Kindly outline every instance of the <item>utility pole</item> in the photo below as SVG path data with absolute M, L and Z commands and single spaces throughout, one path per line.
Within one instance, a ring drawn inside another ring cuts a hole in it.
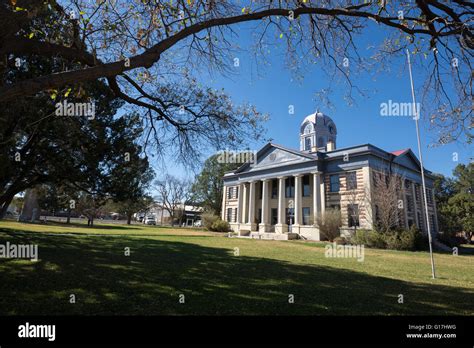
M 417 135 L 418 151 L 421 169 L 422 185 L 424 205 L 425 209 L 426 223 L 428 235 L 430 255 L 431 261 L 432 274 L 432 278 L 435 279 L 436 278 L 435 271 L 435 267 L 433 255 L 431 230 L 429 222 L 427 199 L 425 180 L 421 144 L 419 126 L 419 120 L 420 116 L 418 113 L 418 109 L 416 106 L 416 100 L 415 96 L 413 79 L 411 66 L 410 53 L 408 49 L 406 51 L 407 55 L 409 71 L 411 87 L 413 106 L 412 110 L 413 110 L 415 117 L 416 131 Z

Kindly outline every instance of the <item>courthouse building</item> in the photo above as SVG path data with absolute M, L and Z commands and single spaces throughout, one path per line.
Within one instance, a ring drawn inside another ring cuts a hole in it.
M 256 160 L 251 163 L 245 163 L 236 170 L 224 174 L 224 186 L 222 218 L 230 223 L 231 228 L 241 236 L 247 236 L 272 239 L 286 239 L 301 238 L 321 241 L 319 230 L 317 226 L 318 216 L 329 209 L 340 209 L 342 222 L 341 235 L 348 234 L 356 228 L 371 229 L 377 217 L 379 208 L 373 198 L 375 175 L 398 177 L 399 182 L 397 224 L 401 228 L 408 228 L 414 224 L 426 233 L 427 229 L 423 200 L 420 162 L 410 149 L 388 152 L 370 144 L 359 145 L 338 149 L 336 145 L 337 141 L 337 128 L 332 119 L 326 115 L 316 112 L 306 117 L 301 124 L 299 133 L 300 149 L 296 151 L 270 142 L 257 152 Z M 425 169 L 428 209 L 428 218 L 432 234 L 437 233 L 437 218 L 433 192 L 433 177 L 429 171 Z

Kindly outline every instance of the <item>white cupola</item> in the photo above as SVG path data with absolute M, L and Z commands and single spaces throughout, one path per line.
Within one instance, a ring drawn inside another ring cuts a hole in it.
M 305 152 L 328 151 L 336 150 L 336 145 L 337 129 L 334 123 L 330 117 L 318 111 L 307 116 L 301 124 L 300 131 L 300 150 Z

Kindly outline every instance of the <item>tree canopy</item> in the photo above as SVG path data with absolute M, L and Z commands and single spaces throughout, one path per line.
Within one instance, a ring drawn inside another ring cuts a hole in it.
M 438 174 L 435 183 L 435 193 L 440 225 L 440 230 L 451 235 L 457 233 L 464 232 L 470 238 L 474 233 L 474 198 L 473 194 L 474 186 L 474 164 L 470 163 L 467 165 L 461 164 L 457 165 L 453 171 L 453 178 L 446 178 L 442 175 Z
M 263 62 L 271 47 L 285 45 L 288 65 L 296 72 L 318 63 L 332 80 L 339 76 L 346 84 L 346 99 L 353 100 L 352 92 L 364 93 L 357 86 L 354 76 L 373 70 L 383 69 L 408 48 L 416 56 L 415 63 L 425 70 L 424 107 L 432 125 L 440 127 L 439 141 L 443 143 L 458 139 L 471 140 L 472 114 L 471 104 L 472 88 L 471 62 L 474 45 L 472 21 L 474 6 L 470 1 L 457 0 L 448 2 L 420 0 L 408 2 L 366 1 L 351 5 L 346 1 L 281 0 L 277 1 L 155 0 L 130 1 L 102 0 L 93 1 L 69 0 L 60 1 L 0 0 L 0 53 L 4 58 L 1 68 L 3 72 L 15 69 L 16 58 L 25 56 L 25 65 L 33 56 L 58 57 L 81 64 L 75 68 L 52 73 L 41 73 L 9 83 L 3 82 L 0 88 L 0 102 L 52 90 L 64 93 L 70 84 L 79 84 L 103 78 L 115 95 L 130 104 L 139 107 L 147 117 L 149 137 L 160 149 L 165 144 L 177 143 L 176 154 L 185 160 L 196 154 L 196 141 L 216 147 L 228 144 L 238 146 L 243 135 L 259 136 L 259 121 L 265 117 L 249 105 L 235 106 L 219 92 L 198 84 L 197 75 L 204 70 L 228 74 L 236 67 L 236 55 L 241 49 L 234 40 L 240 23 L 253 24 L 251 49 L 258 61 Z M 372 30 L 372 24 L 388 35 L 372 56 L 365 56 L 354 38 Z M 32 28 L 31 24 L 46 14 L 56 18 L 49 26 Z
M 219 160 L 220 155 L 216 154 L 208 158 L 204 163 L 202 170 L 196 177 L 191 189 L 191 200 L 200 205 L 207 210 L 212 212 L 220 216 L 222 207 L 223 187 L 223 177 L 226 172 L 234 170 L 241 166 L 241 163 L 221 163 Z

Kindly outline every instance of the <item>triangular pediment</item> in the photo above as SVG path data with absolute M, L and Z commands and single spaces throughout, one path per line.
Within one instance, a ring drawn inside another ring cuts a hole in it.
M 288 165 L 301 163 L 317 159 L 317 157 L 294 150 L 289 149 L 273 144 L 268 144 L 257 152 L 255 163 L 249 163 L 242 166 L 235 173 L 253 172 L 252 171 L 268 169 Z
M 394 159 L 394 163 L 395 163 L 399 164 L 416 171 L 420 171 L 421 169 L 420 163 L 418 159 L 411 150 L 407 150 L 407 151 L 399 155 Z

